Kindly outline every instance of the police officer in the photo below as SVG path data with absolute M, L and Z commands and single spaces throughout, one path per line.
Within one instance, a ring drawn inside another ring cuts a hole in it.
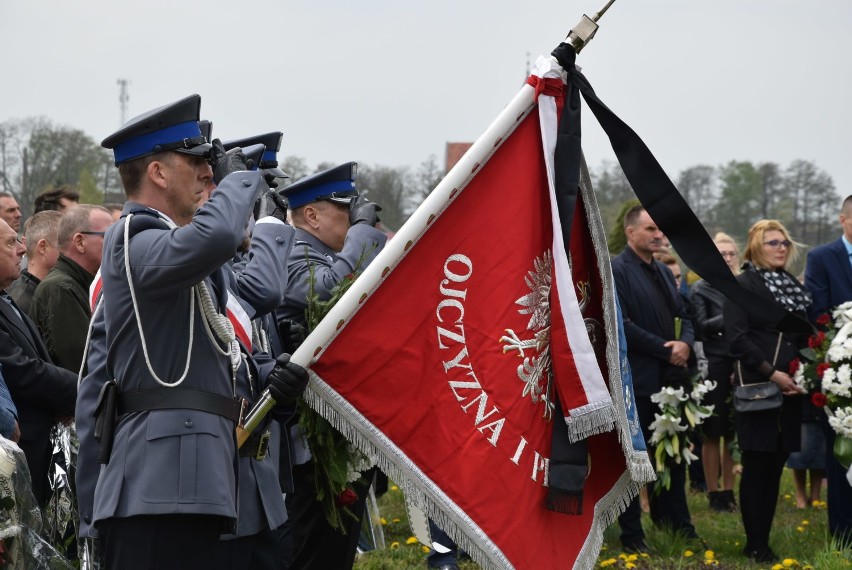
M 374 227 L 378 220 L 379 207 L 358 193 L 355 185 L 356 163 L 350 162 L 302 179 L 284 189 L 292 224 L 295 228 L 295 244 L 288 263 L 288 281 L 284 303 L 278 312 L 278 322 L 292 320 L 304 326 L 311 270 L 313 270 L 313 292 L 323 300 L 330 298 L 332 288 L 347 275 L 365 267 L 384 246 L 387 236 Z M 302 438 L 296 431 L 293 435 L 293 448 L 295 492 L 287 497 L 289 538 L 293 549 L 291 568 L 295 570 L 314 569 L 320 570 L 349 568 L 353 565 L 360 529 L 360 520 L 351 523 L 345 535 L 328 524 L 316 496 L 314 467 Z M 359 502 L 350 507 L 360 518 L 364 510 L 363 496 Z
M 274 190 L 269 190 L 256 205 L 254 223 L 248 247 L 223 267 L 229 287 L 238 305 L 233 310 L 243 316 L 233 325 L 241 331 L 237 335 L 244 363 L 239 367 L 238 394 L 252 404 L 260 392 L 260 386 L 255 379 L 280 351 L 272 352 L 266 331 L 259 326 L 260 320 L 281 304 L 287 280 L 287 260 L 292 247 L 294 229 L 285 223 L 286 210 L 274 207 L 278 198 Z M 280 431 L 279 422 L 268 416 L 265 424 L 259 427 L 239 450 L 240 464 L 238 491 L 239 509 L 236 529 L 233 534 L 223 536 L 217 568 L 232 570 L 276 570 L 283 567 L 281 542 L 286 511 L 279 483 L 279 468 L 289 472 L 289 455 L 281 458 Z M 257 165 L 268 184 L 276 185 L 276 179 L 287 177 L 277 166 L 277 155 L 283 134 L 276 132 L 222 143 L 226 150 L 264 145 L 265 149 Z M 279 407 L 274 419 L 285 419 L 293 414 L 295 407 L 283 408 Z
M 91 462 L 92 454 L 81 449 L 97 436 L 111 456 L 100 472 L 94 491 L 91 520 L 100 535 L 106 567 L 128 569 L 161 567 L 214 568 L 220 533 L 226 527 L 233 530 L 237 512 L 235 426 L 240 414 L 236 383 L 239 356 L 234 351 L 234 332 L 223 315 L 227 302 L 228 281 L 220 268 L 236 251 L 258 193 L 266 188 L 261 173 L 249 172 L 240 152 L 226 154 L 218 140 L 211 146 L 198 128 L 200 96 L 194 95 L 132 119 L 101 144 L 113 150 L 128 200 L 120 220 L 106 233 L 102 267 L 102 306 L 94 315 L 92 348 L 88 375 L 83 381 L 77 403 L 77 422 L 97 412 L 99 425 L 84 427 L 79 462 Z M 283 403 L 292 402 L 308 382 L 305 370 L 281 359 L 263 379 Z M 91 481 L 80 481 L 97 471 L 91 465 L 80 465 L 77 489 L 91 489 Z M 219 190 L 199 209 L 212 178 Z M 110 446 L 113 413 L 118 416 Z M 92 400 L 91 393 L 101 392 L 101 400 Z M 95 390 L 82 390 L 89 382 Z

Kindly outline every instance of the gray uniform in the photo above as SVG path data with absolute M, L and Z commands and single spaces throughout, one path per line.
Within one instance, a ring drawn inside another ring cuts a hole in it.
M 316 490 L 310 454 L 296 424 L 291 427 L 291 455 L 294 465 L 295 493 L 287 496 L 287 506 L 290 517 L 288 539 L 292 552 L 291 564 L 293 568 L 338 568 L 351 567 L 360 521 L 349 521 L 346 536 L 329 526 L 315 497 Z M 278 319 L 291 319 L 305 326 L 305 311 L 310 284 L 309 279 L 311 266 L 314 274 L 314 292 L 322 299 L 329 298 L 332 290 L 345 276 L 354 272 L 359 260 L 363 257 L 359 270 L 365 268 L 384 246 L 387 238 L 384 233 L 366 224 L 356 224 L 348 230 L 343 250 L 337 254 L 311 234 L 297 228 L 295 244 L 288 263 L 288 282 L 284 304 L 278 311 Z M 363 500 L 350 508 L 360 517 L 364 506 Z
M 236 519 L 236 452 L 233 422 L 215 413 L 185 409 L 166 409 L 133 413 L 122 417 L 117 425 L 111 460 L 101 470 L 95 488 L 91 519 L 93 523 L 113 517 L 170 514 L 204 514 Z M 238 247 L 262 180 L 261 173 L 239 172 L 225 178 L 215 193 L 187 226 L 170 230 L 160 216 L 140 213 L 146 208 L 128 201 L 124 213 L 137 212 L 132 221 L 129 254 L 131 273 L 151 367 L 162 380 L 172 383 L 183 375 L 190 339 L 189 312 L 193 286 L 204 280 L 219 310 L 226 304 L 227 282 L 220 269 Z M 105 346 L 90 348 L 89 373 L 83 382 L 77 408 L 78 419 L 90 417 L 96 404 L 91 398 L 107 378 L 115 378 L 121 391 L 161 389 L 149 371 L 138 329 L 125 270 L 123 241 L 127 217 L 107 230 L 102 267 L 103 291 L 103 335 L 95 334 L 92 343 Z M 218 353 L 208 338 L 197 302 L 192 327 L 191 365 L 180 387 L 232 397 L 234 392 L 228 358 Z M 83 425 L 77 488 L 89 489 L 93 472 L 90 452 L 84 452 L 84 445 L 92 445 L 90 429 Z M 84 501 L 81 505 L 81 519 L 85 522 Z
M 313 266 L 315 276 L 314 291 L 322 299 L 330 298 L 331 290 L 347 275 L 353 273 L 359 260 L 365 252 L 369 252 L 362 262 L 360 269 L 363 270 L 376 256 L 386 243 L 387 237 L 382 231 L 365 224 L 357 224 L 348 229 L 343 251 L 336 253 L 315 237 L 302 229 L 297 228 L 294 246 L 288 262 L 288 281 L 284 303 L 277 312 L 279 321 L 283 319 L 291 319 L 304 326 L 309 288 L 309 267 Z
M 256 223 L 252 234 L 250 251 L 241 262 L 225 269 L 229 289 L 235 294 L 250 318 L 270 311 L 281 302 L 287 279 L 286 261 L 292 248 L 294 229 L 278 221 L 267 220 Z M 268 425 L 257 429 L 255 435 L 269 428 L 274 436 L 269 443 L 267 456 L 262 461 L 244 453 L 240 455 L 238 492 L 239 514 L 234 537 L 250 536 L 267 529 L 274 529 L 282 525 L 287 519 L 286 510 L 279 486 L 279 430 L 277 423 L 270 421 Z M 262 352 L 255 345 L 252 357 L 247 359 L 239 368 L 237 388 L 239 396 L 253 403 L 265 386 L 265 379 L 274 366 L 273 356 Z M 247 347 L 240 345 L 245 354 Z M 247 366 L 252 379 L 247 375 Z

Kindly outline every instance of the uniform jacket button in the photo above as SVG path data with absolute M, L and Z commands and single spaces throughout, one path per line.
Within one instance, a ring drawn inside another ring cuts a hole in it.
M 280 244 L 284 243 L 285 239 L 281 237 L 277 237 L 276 240 L 276 242 Z
M 252 185 L 250 181 L 246 179 L 245 178 L 242 182 L 244 186 L 248 187 Z
M 191 419 L 187 418 L 189 419 L 186 419 L 184 424 L 186 428 L 190 428 L 193 427 L 193 423 Z

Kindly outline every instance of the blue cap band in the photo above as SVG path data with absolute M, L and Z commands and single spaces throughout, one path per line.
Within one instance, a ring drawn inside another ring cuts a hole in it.
M 355 190 L 355 183 L 351 180 L 345 180 L 341 181 L 336 181 L 313 188 L 308 189 L 302 192 L 295 193 L 287 196 L 289 209 L 294 209 L 321 199 L 329 198 L 335 193 L 351 192 Z
M 266 149 L 262 156 L 262 160 L 265 161 L 273 161 L 277 162 L 277 151 Z
M 124 162 L 153 153 L 156 145 L 167 144 L 200 136 L 201 132 L 197 121 L 193 120 L 175 125 L 156 131 L 131 138 L 115 146 L 114 151 L 115 162 L 116 166 Z

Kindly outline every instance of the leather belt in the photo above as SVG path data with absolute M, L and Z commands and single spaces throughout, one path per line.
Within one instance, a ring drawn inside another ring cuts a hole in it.
M 119 392 L 118 398 L 117 413 L 121 415 L 136 412 L 167 409 L 189 409 L 213 413 L 224 417 L 236 423 L 240 421 L 241 404 L 240 400 L 212 393 L 188 389 L 173 388 L 124 392 Z

